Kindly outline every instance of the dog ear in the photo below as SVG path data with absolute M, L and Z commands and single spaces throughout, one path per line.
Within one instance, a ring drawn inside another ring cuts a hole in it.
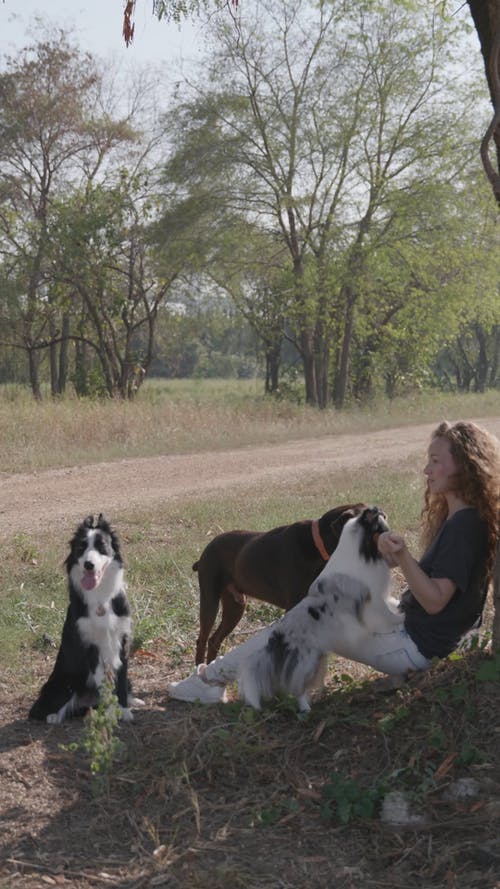
M 119 553 L 120 547 L 120 541 L 117 532 L 112 528 L 110 524 L 104 516 L 103 513 L 100 513 L 96 527 L 108 534 L 109 534 L 112 542 L 112 546 L 115 553 Z
M 355 518 L 358 513 L 357 506 L 350 506 L 343 509 L 332 520 L 330 524 L 331 530 L 338 535 L 341 531 L 345 523 L 351 518 Z
M 94 526 L 94 519 L 93 515 L 89 515 L 83 520 L 82 524 L 84 528 L 92 529 Z
M 111 535 L 114 533 L 111 528 L 110 524 L 104 516 L 103 513 L 100 513 L 97 522 L 96 527 L 106 533 Z

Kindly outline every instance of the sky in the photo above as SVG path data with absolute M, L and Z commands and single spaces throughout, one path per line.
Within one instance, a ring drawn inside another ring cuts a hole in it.
M 126 47 L 122 34 L 124 0 L 0 0 L 0 56 L 11 55 L 19 48 L 34 40 L 28 30 L 35 25 L 37 16 L 73 32 L 75 40 L 83 50 L 105 58 L 113 58 L 127 67 L 162 64 L 183 68 L 199 55 L 202 47 L 202 35 L 194 22 L 187 21 L 180 26 L 159 20 L 152 13 L 152 0 L 137 0 L 135 16 L 135 35 L 132 43 Z

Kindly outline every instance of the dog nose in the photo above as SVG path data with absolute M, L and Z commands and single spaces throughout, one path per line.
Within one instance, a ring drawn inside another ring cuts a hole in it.
M 87 570 L 93 570 L 94 568 L 94 563 L 88 560 L 87 559 L 84 563 L 84 568 Z

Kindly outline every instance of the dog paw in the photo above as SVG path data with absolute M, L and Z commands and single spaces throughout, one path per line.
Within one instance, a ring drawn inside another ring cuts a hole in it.
M 311 706 L 309 698 L 307 695 L 301 695 L 297 700 L 300 713 L 301 712 L 308 712 L 311 710 Z
M 260 712 L 262 706 L 260 696 L 254 693 L 248 693 L 247 690 L 240 688 L 239 690 L 241 699 L 244 704 Z
M 130 722 L 134 721 L 133 713 L 132 712 L 128 707 L 126 708 L 122 707 L 121 710 L 121 718 L 123 722 Z
M 145 702 L 141 699 L 134 696 L 129 696 L 128 699 L 128 706 L 129 708 L 136 707 L 141 707 L 145 706 Z
M 48 714 L 46 718 L 46 722 L 49 724 L 60 724 L 64 721 L 64 717 L 59 713 L 51 713 L 53 714 Z

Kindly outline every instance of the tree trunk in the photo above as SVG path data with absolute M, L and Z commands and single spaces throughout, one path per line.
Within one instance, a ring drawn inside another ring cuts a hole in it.
M 487 338 L 484 330 L 479 324 L 475 324 L 475 331 L 479 346 L 476 367 L 476 371 L 475 392 L 485 392 L 488 368 L 487 343 Z
M 32 393 L 36 401 L 42 401 L 42 396 L 39 375 L 40 355 L 38 349 L 28 348 L 27 353 L 28 351 L 29 376 Z
M 497 384 L 497 380 L 500 361 L 500 325 L 494 325 L 492 332 L 493 352 L 488 383 L 490 388 L 494 388 Z
M 313 344 L 313 326 L 310 315 L 307 309 L 307 302 L 304 290 L 304 272 L 302 258 L 294 237 L 293 242 L 294 246 L 293 253 L 293 268 L 295 283 L 296 301 L 298 308 L 297 319 L 299 346 L 299 351 L 303 365 L 306 403 L 315 407 L 318 403 Z M 294 232 L 295 226 L 293 214 L 289 213 L 291 229 Z
M 336 409 L 341 410 L 344 406 L 347 389 L 349 369 L 350 354 L 354 322 L 354 310 L 355 296 L 350 286 L 348 284 L 344 289 L 344 295 L 346 308 L 345 312 L 340 361 L 338 372 L 335 382 L 334 401 Z
M 58 364 L 57 345 L 54 341 L 57 335 L 56 327 L 52 318 L 49 321 L 49 331 L 51 341 L 49 347 L 49 360 L 50 374 L 51 394 L 53 398 L 60 394 Z
M 500 543 L 499 541 L 494 569 L 493 582 L 493 597 L 494 611 L 492 635 L 492 647 L 494 651 L 500 651 Z
M 62 325 L 62 336 L 59 355 L 59 393 L 63 395 L 66 389 L 69 363 L 68 355 L 70 326 L 70 318 L 67 314 L 63 316 Z
M 271 394 L 277 391 L 279 387 L 279 372 L 281 361 L 281 342 L 266 345 L 265 354 L 266 369 L 265 378 L 265 393 Z
M 310 339 L 306 332 L 300 335 L 300 352 L 302 360 L 304 373 L 305 389 L 306 401 L 308 405 L 316 406 L 318 402 L 314 355 Z
M 326 295 L 326 284 L 323 282 L 317 286 L 321 294 L 317 310 L 317 317 L 314 334 L 314 348 L 315 372 L 318 404 L 321 409 L 325 409 L 329 404 L 330 386 L 330 302 Z
M 321 348 L 316 354 L 315 359 L 315 374 L 317 387 L 318 405 L 321 409 L 325 409 L 328 405 L 329 401 L 329 380 L 330 352 L 328 344 L 324 342 Z
M 481 155 L 486 174 L 491 184 L 497 202 L 500 206 L 500 3 L 496 0 L 467 0 L 479 39 L 484 62 L 486 77 L 494 112 L 494 116 L 486 133 L 481 148 Z M 490 161 L 488 154 L 489 144 L 493 138 L 496 150 L 496 168 Z
M 75 390 L 78 397 L 84 397 L 88 395 L 88 368 L 87 349 L 86 344 L 80 341 L 75 341 L 75 361 L 74 384 Z

